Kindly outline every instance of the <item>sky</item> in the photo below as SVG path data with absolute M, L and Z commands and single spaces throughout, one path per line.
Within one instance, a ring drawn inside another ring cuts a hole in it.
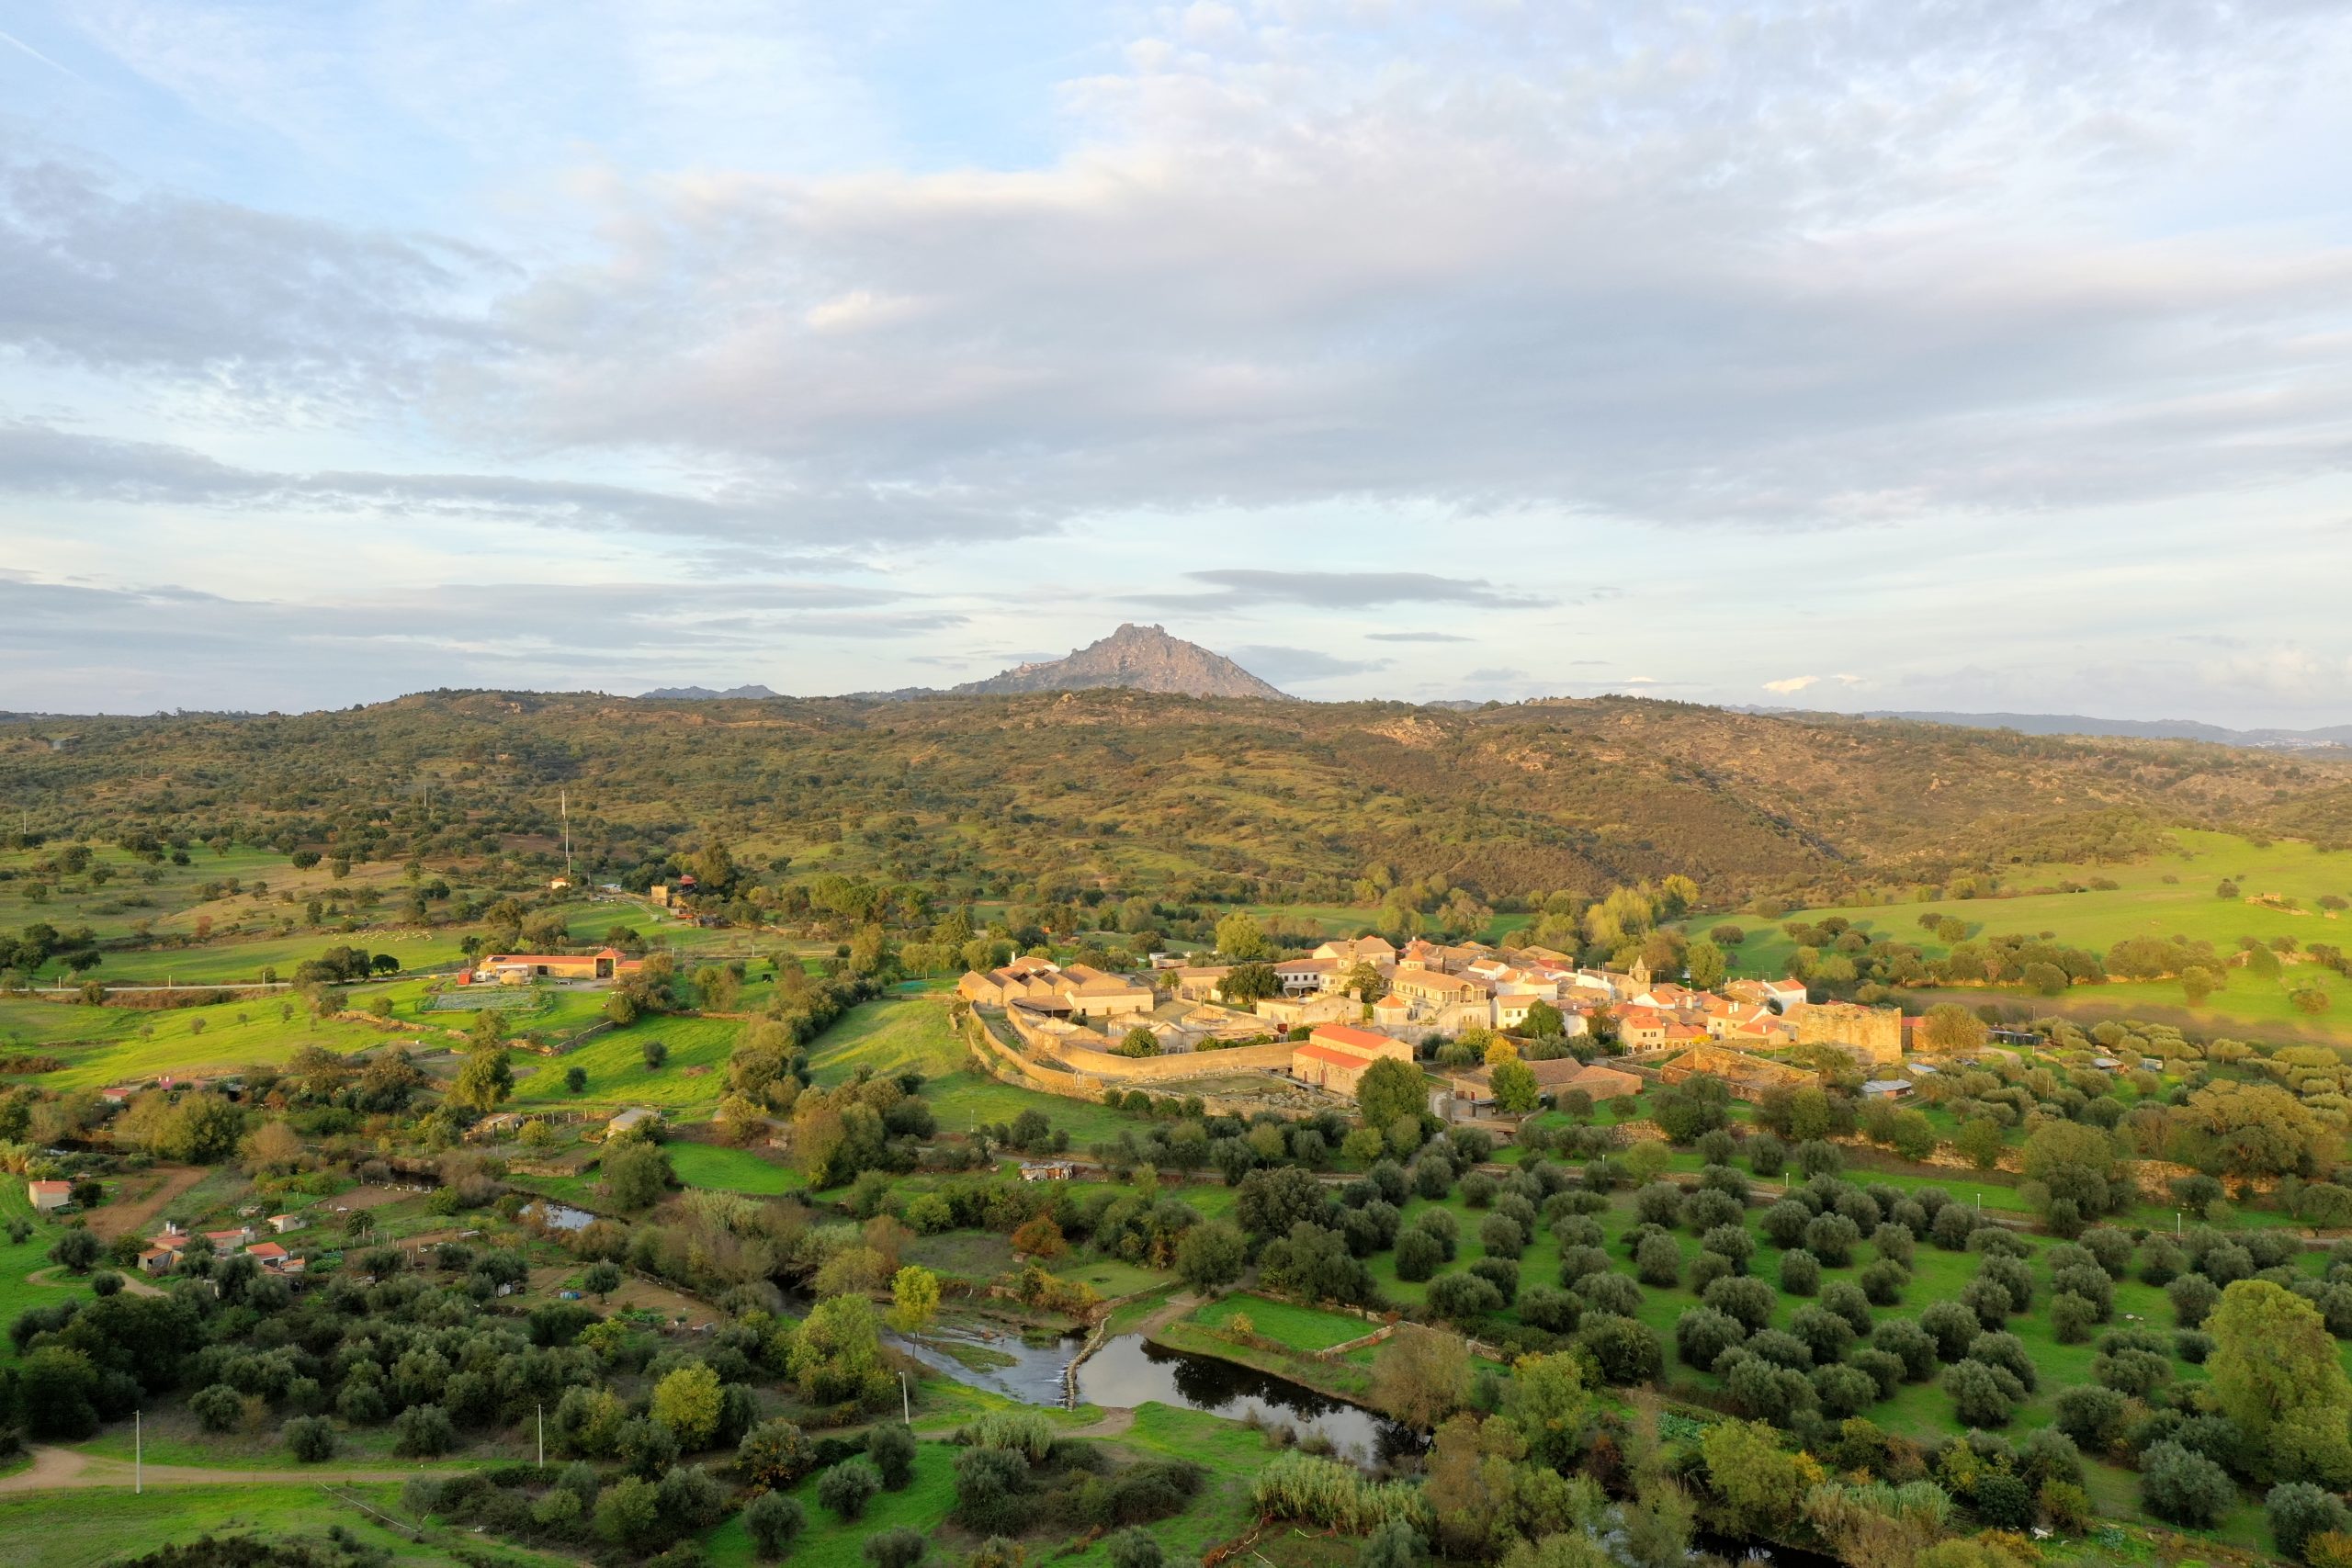
M 0 711 L 307 710 L 447 686 L 605 691 L 756 682 L 789 694 L 948 684 L 1089 643 L 1124 621 L 1163 624 L 1304 697 L 1427 700 L 1645 693 L 1680 700 L 1820 708 L 2052 712 L 2301 728 L 2352 720 L 2352 9 L 2331 0 L 1874 0 L 1642 6 L 1566 0 L 747 4 L 735 0 L 0 0 Z

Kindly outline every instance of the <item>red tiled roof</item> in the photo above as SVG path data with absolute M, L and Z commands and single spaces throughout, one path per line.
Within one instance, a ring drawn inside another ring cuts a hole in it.
M 1293 1052 L 1294 1057 L 1304 1056 L 1309 1059 L 1355 1071 L 1363 1070 L 1371 1065 L 1370 1060 L 1346 1051 L 1310 1043 L 1294 1045 Z
M 1310 1039 L 1318 1044 L 1357 1050 L 1385 1052 L 1396 1043 L 1387 1036 L 1347 1024 L 1327 1024 L 1315 1029 Z

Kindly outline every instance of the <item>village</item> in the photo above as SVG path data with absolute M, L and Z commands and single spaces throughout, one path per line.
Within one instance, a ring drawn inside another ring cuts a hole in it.
M 1148 974 L 1125 975 L 1034 955 L 962 976 L 956 992 L 962 1002 L 1001 1017 L 1029 1055 L 1111 1084 L 1136 1077 L 1161 1083 L 1254 1070 L 1339 1101 L 1352 1102 L 1363 1074 L 1384 1058 L 1426 1067 L 1431 1112 L 1451 1122 L 1490 1123 L 1573 1103 L 1581 1110 L 1699 1076 L 1720 1079 L 1733 1098 L 1749 1101 L 1817 1082 L 1823 1065 L 1851 1066 L 1865 1099 L 1901 1100 L 1938 1067 L 1911 1050 L 1919 1021 L 1894 1009 L 1812 999 L 1794 979 L 1734 978 L 1709 991 L 1655 976 L 1640 961 L 1625 971 L 1584 966 L 1555 950 L 1409 941 L 1401 949 L 1377 934 L 1324 941 L 1306 954 L 1261 965 L 1197 964 L 1174 954 L 1157 955 Z M 1267 977 L 1236 979 L 1250 968 L 1270 972 L 1274 994 L 1240 998 Z

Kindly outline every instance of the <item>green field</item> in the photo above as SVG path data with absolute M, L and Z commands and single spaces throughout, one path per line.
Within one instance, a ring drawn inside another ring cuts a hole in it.
M 650 1105 L 675 1117 L 714 1111 L 724 1093 L 724 1066 L 742 1027 L 731 1020 L 650 1015 L 601 1036 L 568 1055 L 547 1058 L 520 1055 L 515 1057 L 518 1081 L 513 1103 L 516 1110 L 546 1104 Z M 571 1095 L 562 1088 L 566 1070 L 575 1065 L 588 1070 L 588 1084 L 582 1094 Z M 643 1054 L 646 1043 L 657 1039 L 669 1048 L 664 1066 L 648 1069 Z
M 337 1485 L 331 1491 L 313 1479 L 254 1484 L 151 1484 L 138 1495 L 127 1485 L 0 1495 L 0 1532 L 10 1543 L 6 1559 L 12 1568 L 92 1568 L 202 1536 L 250 1532 L 273 1543 L 295 1538 L 322 1539 L 331 1527 L 341 1526 L 367 1546 L 387 1550 L 396 1564 L 439 1568 L 453 1561 L 447 1537 L 438 1532 L 422 1545 L 385 1527 L 368 1508 L 408 1518 L 399 1501 L 400 1486 L 385 1483 Z M 490 1536 L 468 1536 L 465 1548 L 485 1563 L 518 1568 L 547 1568 L 570 1560 L 514 1548 Z
M 1008 1123 L 1026 1109 L 1038 1109 L 1057 1129 L 1068 1130 L 1076 1147 L 1111 1138 L 1133 1124 L 1127 1118 L 1091 1102 L 1051 1095 L 961 1070 L 969 1053 L 950 1026 L 944 994 L 933 990 L 911 994 L 898 994 L 860 1004 L 816 1042 L 810 1061 L 816 1082 L 830 1087 L 864 1066 L 883 1074 L 913 1067 L 932 1080 L 924 1090 L 944 1133 L 962 1133 L 978 1124 Z
M 1869 933 L 1917 947 L 1930 959 L 1947 955 L 1951 945 L 1917 923 L 1923 914 L 1959 919 L 1969 926 L 1966 939 L 2037 934 L 2103 953 L 2124 938 L 2184 936 L 2233 952 L 2241 936 L 2352 946 L 2352 919 L 2339 919 L 2317 906 L 2322 895 L 2352 897 L 2352 851 L 2319 851 L 2301 841 L 2277 841 L 2260 849 L 2235 835 L 2184 829 L 2174 833 L 2180 851 L 2125 865 L 2014 867 L 2006 872 L 1998 896 L 1865 904 L 1793 911 L 1772 919 L 1739 913 L 1702 915 L 1681 923 L 1693 937 L 1726 923 L 1741 927 L 1747 938 L 1728 951 L 1736 975 L 1778 976 L 1795 946 L 1781 929 L 1784 921 L 1815 922 L 1839 915 Z M 1966 1001 L 2014 997 L 2040 1011 L 2075 1010 L 2153 1016 L 2168 1008 L 2188 1027 L 2217 1033 L 2236 1025 L 2264 1026 L 2267 1033 L 2352 1032 L 2352 986 L 2312 966 L 2289 964 L 2280 982 L 2265 982 L 2231 970 L 2228 987 L 2198 1009 L 2187 1008 L 2177 983 L 2155 982 L 2079 987 L 2055 1000 L 2000 990 L 1965 989 L 1949 993 Z M 2345 995 L 2335 1013 L 2316 1021 L 2290 1008 L 2285 981 L 2314 978 Z M 2298 909 L 2245 901 L 2266 894 L 2297 901 Z M 2239 884 L 2241 898 L 2218 898 L 2215 889 L 2225 877 Z M 2080 892 L 2030 891 L 2070 882 L 2084 886 Z M 2093 879 L 2113 881 L 2113 889 L 2091 889 Z
M 1378 1325 L 1360 1318 L 1319 1310 L 1268 1297 L 1240 1294 L 1205 1303 L 1189 1314 L 1186 1320 L 1213 1332 L 1227 1331 L 1236 1315 L 1246 1316 L 1256 1335 L 1306 1351 L 1322 1350 L 1357 1339 L 1374 1331 Z
M 771 1195 L 806 1188 L 806 1179 L 792 1168 L 746 1149 L 674 1141 L 666 1146 L 677 1176 L 684 1185 L 759 1195 Z

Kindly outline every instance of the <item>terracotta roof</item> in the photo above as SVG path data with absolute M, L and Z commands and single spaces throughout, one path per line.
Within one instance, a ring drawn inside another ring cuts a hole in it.
M 1367 1068 L 1375 1058 L 1366 1058 L 1343 1050 L 1310 1043 L 1303 1043 L 1293 1046 L 1294 1058 L 1302 1056 L 1357 1072 Z
M 38 1194 L 57 1193 L 70 1193 L 72 1184 L 65 1180 L 45 1179 L 31 1181 L 29 1185 L 31 1192 Z
M 1394 1047 L 1396 1043 L 1387 1036 L 1346 1024 L 1327 1024 L 1315 1029 L 1310 1038 L 1315 1043 L 1349 1049 L 1385 1052 Z

